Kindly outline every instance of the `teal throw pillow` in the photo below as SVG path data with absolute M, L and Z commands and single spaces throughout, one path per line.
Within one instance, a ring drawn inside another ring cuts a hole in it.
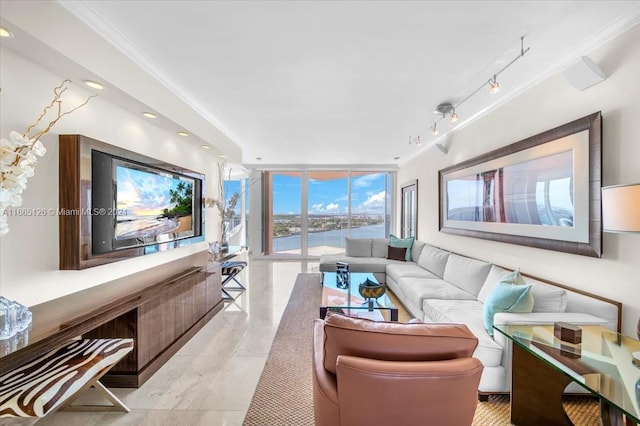
M 412 261 L 411 250 L 415 238 L 413 237 L 408 238 L 404 239 L 399 238 L 393 235 L 390 235 L 389 244 L 392 247 L 407 248 L 405 258 L 406 261 Z
M 512 273 L 503 276 L 495 287 L 491 291 L 488 295 L 483 305 L 483 316 L 484 326 L 488 334 L 493 336 L 493 330 L 494 314 L 501 312 L 512 312 L 525 313 L 532 312 L 534 303 L 530 285 L 524 284 L 524 280 L 520 275 L 518 269 Z

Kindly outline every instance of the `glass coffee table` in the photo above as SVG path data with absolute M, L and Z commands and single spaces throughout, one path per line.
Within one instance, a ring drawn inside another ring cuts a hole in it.
M 580 326 L 583 342 L 575 344 L 562 341 L 555 337 L 553 324 L 545 325 L 495 325 L 494 329 L 513 342 L 511 410 L 511 422 L 516 425 L 539 425 L 543 424 L 568 425 L 573 424 L 562 408 L 562 398 L 565 387 L 572 382 L 577 383 L 599 398 L 602 425 L 623 425 L 623 414 L 628 425 L 640 422 L 640 366 L 633 362 L 632 353 L 640 350 L 640 341 L 617 333 L 601 326 Z
M 393 305 L 386 291 L 380 298 L 368 300 L 361 296 L 359 290 L 359 285 L 367 280 L 378 282 L 372 273 L 348 273 L 348 279 L 344 279 L 340 274 L 329 272 L 325 272 L 323 275 L 322 299 L 320 309 L 320 318 L 324 318 L 328 310 L 335 310 L 349 316 L 364 318 L 380 321 L 398 321 L 398 308 Z

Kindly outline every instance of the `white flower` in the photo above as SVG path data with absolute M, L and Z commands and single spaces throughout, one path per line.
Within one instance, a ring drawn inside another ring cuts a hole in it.
M 8 148 L 1 148 L 0 153 L 0 165 L 5 165 L 12 164 L 18 157 L 16 153 Z
M 3 217 L 4 215 L 5 206 L 7 206 L 11 197 L 10 192 L 9 190 L 4 188 L 5 187 L 0 187 L 0 210 L 1 210 Z
M 7 221 L 7 217 L 4 213 L 4 209 L 2 209 L 0 217 L 0 236 L 2 236 L 8 233 L 9 231 L 9 227 Z
M 14 189 L 14 190 L 4 188 L 0 188 L 0 209 L 2 210 L 2 214 L 4 217 L 4 210 L 8 207 L 19 207 L 22 202 L 21 194 L 23 190 L 18 190 Z
M 26 167 L 35 164 L 37 161 L 37 157 L 32 153 L 30 153 L 26 155 L 22 157 L 22 158 L 19 162 L 19 166 L 22 167 Z
M 42 144 L 43 143 L 39 140 L 34 143 L 32 150 L 37 156 L 43 157 L 46 153 L 46 147 Z
M 11 131 L 10 136 L 10 138 L 11 142 L 15 145 L 12 147 L 17 148 L 15 147 L 30 145 L 32 142 L 21 134 L 15 131 Z

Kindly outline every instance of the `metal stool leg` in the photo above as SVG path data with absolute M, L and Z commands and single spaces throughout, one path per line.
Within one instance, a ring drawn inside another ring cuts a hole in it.
M 238 262 L 231 261 L 222 263 L 222 274 L 224 277 L 222 284 L 223 298 L 230 300 L 236 300 L 227 290 L 238 291 L 242 292 L 247 289 L 238 281 L 237 276 L 247 266 L 247 262 Z M 230 281 L 235 281 L 236 286 L 229 286 Z

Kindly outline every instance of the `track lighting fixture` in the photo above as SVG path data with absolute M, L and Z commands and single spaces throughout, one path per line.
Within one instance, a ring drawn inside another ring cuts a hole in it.
M 462 100 L 455 104 L 451 102 L 444 102 L 440 104 L 435 108 L 434 113 L 441 116 L 440 118 L 436 120 L 430 128 L 432 134 L 435 136 L 439 134 L 439 130 L 437 124 L 448 115 L 451 123 L 457 122 L 459 117 L 456 110 L 472 97 L 488 85 L 489 87 L 489 92 L 493 94 L 498 92 L 502 85 L 498 82 L 497 77 L 519 59 L 525 55 L 530 49 L 530 47 L 524 48 L 524 36 L 520 37 L 521 43 L 521 49 L 518 55 L 501 69 L 493 74 L 492 78 L 487 80 L 479 87 Z M 410 138 L 410 144 L 414 143 L 417 145 L 421 145 L 421 143 L 416 143 L 416 139 L 419 140 L 419 136 L 413 139 Z M 442 152 L 442 149 L 439 145 L 438 147 Z

